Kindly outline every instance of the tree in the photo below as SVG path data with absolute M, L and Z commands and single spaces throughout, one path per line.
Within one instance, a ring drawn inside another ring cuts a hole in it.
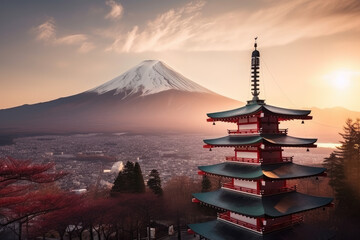
M 161 185 L 161 181 L 159 173 L 156 169 L 152 169 L 149 175 L 149 180 L 147 181 L 147 185 L 155 195 L 161 196 L 163 193 L 162 187 Z
M 22 225 L 30 221 L 36 217 L 62 208 L 69 204 L 66 198 L 64 198 L 62 194 L 42 192 L 40 184 L 49 183 L 54 182 L 66 174 L 62 172 L 55 172 L 53 169 L 54 165 L 53 163 L 43 164 L 35 164 L 28 160 L 19 160 L 10 157 L 0 158 L 0 215 L 2 219 L 0 223 L 0 227 L 5 227 L 11 224 L 18 223 L 19 239 L 22 239 Z
M 112 188 L 112 192 L 127 193 L 141 193 L 145 192 L 145 186 L 143 178 L 141 169 L 139 164 L 128 161 L 125 165 L 124 170 L 120 171 L 117 177 L 114 182 L 114 184 Z
M 164 188 L 164 201 L 166 204 L 168 217 L 173 220 L 176 224 L 176 228 L 178 233 L 178 239 L 181 239 L 181 234 L 180 232 L 181 226 L 186 226 L 187 223 L 194 222 L 199 215 L 197 205 L 192 203 L 192 193 L 200 191 L 200 184 L 192 179 L 188 177 L 184 176 L 175 176 L 167 182 Z
M 129 190 L 133 187 L 132 186 L 134 183 L 133 179 L 134 165 L 132 162 L 128 161 L 125 165 L 122 171 L 120 171 L 117 177 L 114 182 L 114 184 L 112 188 L 112 192 L 132 192 Z
M 38 217 L 33 221 L 31 232 L 32 237 L 35 238 L 41 234 L 45 236 L 50 232 L 57 232 L 61 240 L 65 239 L 65 235 L 67 232 L 70 236 L 68 237 L 71 239 L 72 232 L 69 232 L 69 225 L 72 225 L 76 227 L 75 218 L 83 208 L 84 202 L 81 195 L 77 195 L 73 194 L 69 195 L 65 193 L 63 197 L 67 201 L 72 203 L 67 206 L 63 208 Z
M 204 192 L 206 192 L 210 191 L 212 186 L 211 187 L 211 182 L 207 176 L 205 175 L 203 175 L 202 182 L 202 187 L 201 191 Z
M 144 193 L 145 191 L 145 185 L 142 173 L 141 168 L 138 162 L 136 162 L 134 168 L 134 172 L 133 177 L 134 175 L 134 192 L 137 193 Z
M 343 138 L 343 141 L 341 141 L 341 147 L 338 148 L 337 154 L 341 159 L 343 163 L 343 169 L 346 181 L 346 183 L 356 195 L 360 197 L 360 188 L 358 183 L 360 180 L 360 148 L 359 150 L 360 142 L 360 118 L 355 121 L 348 119 L 346 122 L 344 129 L 344 132 L 340 134 Z
M 120 171 L 114 182 L 114 185 L 112 187 L 111 192 L 121 192 L 125 191 L 125 177 L 123 171 Z
M 358 183 L 360 180 L 360 148 L 359 150 L 360 142 L 360 121 L 359 119 L 354 122 L 350 119 L 348 119 L 345 124 L 343 133 L 340 134 L 344 140 L 340 141 L 341 145 L 338 150 L 332 153 L 328 159 L 326 157 L 324 165 L 328 170 L 330 178 L 330 184 L 334 190 L 336 195 L 337 199 L 340 200 L 339 205 L 344 203 L 343 207 L 348 207 L 352 205 L 349 203 L 345 203 L 347 199 L 351 196 L 351 198 L 355 197 L 360 198 L 360 189 Z
M 358 203 L 360 200 L 360 190 L 358 182 L 360 181 L 360 148 L 359 150 L 360 142 L 360 120 L 353 121 L 349 118 L 345 124 L 343 133 L 340 133 L 343 139 L 340 147 L 327 158 L 325 159 L 324 163 L 330 178 L 329 184 L 334 190 L 336 199 L 335 206 L 335 227 L 342 234 L 341 237 L 345 239 L 350 239 L 351 237 L 359 234 L 359 229 L 358 229 L 360 213 L 360 207 Z

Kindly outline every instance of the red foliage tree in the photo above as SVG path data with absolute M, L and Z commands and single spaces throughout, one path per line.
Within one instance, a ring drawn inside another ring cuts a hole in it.
M 43 214 L 60 209 L 69 204 L 68 199 L 61 193 L 47 193 L 40 190 L 39 184 L 54 182 L 66 174 L 62 172 L 55 172 L 53 163 L 41 164 L 35 164 L 28 160 L 19 160 L 9 157 L 4 158 L 0 158 L 0 215 L 1 217 L 0 226 L 4 227 L 14 223 L 18 223 L 19 235 L 19 239 L 21 239 L 22 233 L 22 225 L 27 222 L 36 217 Z

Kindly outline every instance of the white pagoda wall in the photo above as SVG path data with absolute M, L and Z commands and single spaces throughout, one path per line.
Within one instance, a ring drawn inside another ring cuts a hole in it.
M 236 186 L 248 188 L 253 189 L 257 189 L 257 182 L 252 181 L 248 181 L 244 180 L 234 179 L 234 185 Z
M 257 222 L 255 218 L 248 217 L 241 215 L 231 212 L 230 213 L 230 217 L 244 222 L 255 225 L 257 224 Z
M 250 158 L 257 159 L 257 153 L 255 152 L 249 152 L 237 151 L 237 157 L 240 158 Z
M 257 122 L 258 121 L 256 117 L 249 117 L 251 118 L 246 118 L 240 119 L 239 118 L 238 123 L 244 123 L 253 122 Z
M 257 128 L 257 124 L 242 124 L 244 125 L 239 125 L 239 129 L 242 130 L 251 130 L 249 129 L 253 130 L 252 129 L 256 130 Z

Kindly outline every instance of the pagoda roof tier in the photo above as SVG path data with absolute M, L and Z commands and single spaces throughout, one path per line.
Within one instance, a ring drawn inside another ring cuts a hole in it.
M 220 220 L 215 220 L 207 222 L 192 224 L 188 224 L 189 228 L 193 230 L 196 233 L 207 239 L 216 240 L 237 240 L 241 239 L 254 240 L 280 240 L 291 239 L 295 240 L 304 239 L 331 239 L 334 237 L 334 233 L 325 229 L 320 228 L 309 224 L 303 224 L 299 225 L 279 231 L 271 232 L 266 234 L 262 234 L 251 231 Z
M 325 197 L 317 197 L 296 192 L 296 191 L 261 197 L 221 188 L 221 189 L 215 191 L 203 193 L 194 193 L 193 197 L 203 203 L 207 204 L 226 210 L 247 216 L 254 217 L 269 217 L 274 218 L 297 213 L 322 207 L 331 203 L 333 199 Z
M 278 120 L 295 119 L 313 119 L 309 115 L 311 111 L 309 110 L 299 110 L 282 108 L 264 104 L 254 103 L 256 104 L 248 104 L 242 107 L 235 109 L 221 112 L 209 113 L 206 115 L 213 121 L 226 121 L 230 119 L 248 116 L 254 115 L 263 112 L 270 115 L 277 116 L 281 119 Z
M 285 135 L 281 134 L 259 134 L 261 135 L 241 136 L 237 135 L 235 136 L 227 136 L 219 138 L 213 139 L 207 139 L 203 140 L 208 146 L 206 147 L 237 147 L 253 145 L 258 145 L 263 144 L 276 146 L 293 147 L 317 147 L 313 144 L 318 140 L 316 139 L 298 138 Z
M 218 164 L 197 167 L 202 171 L 209 174 L 232 178 L 243 179 L 254 179 L 267 178 L 277 180 L 290 179 L 308 177 L 319 175 L 323 173 L 327 169 L 320 167 L 315 167 L 299 165 L 294 163 L 281 163 L 261 165 L 255 165 L 243 163 L 237 163 L 226 162 Z

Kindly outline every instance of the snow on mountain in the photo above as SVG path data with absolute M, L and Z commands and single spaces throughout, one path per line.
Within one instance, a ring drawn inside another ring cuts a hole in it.
M 138 65 L 132 68 L 121 75 L 99 86 L 86 92 L 95 92 L 100 95 L 115 90 L 114 95 L 125 93 L 125 97 L 138 93 L 142 96 L 153 94 L 172 89 L 190 92 L 214 93 L 190 80 L 178 73 L 162 62 L 157 60 L 145 60 Z

